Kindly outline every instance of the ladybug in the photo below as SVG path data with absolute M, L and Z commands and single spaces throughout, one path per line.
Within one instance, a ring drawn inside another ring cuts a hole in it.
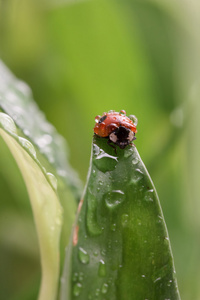
M 136 139 L 135 137 L 135 133 L 137 133 L 136 124 L 137 126 L 137 119 L 134 115 L 126 116 L 126 112 L 123 110 L 119 111 L 121 112 L 116 112 L 112 110 L 107 113 L 103 113 L 103 115 L 102 116 L 98 116 L 95 118 L 96 124 L 93 130 L 96 135 L 100 137 L 107 138 L 108 138 L 108 144 L 113 143 L 123 149 L 128 145 L 134 140 Z M 115 147 L 111 145 L 114 149 Z

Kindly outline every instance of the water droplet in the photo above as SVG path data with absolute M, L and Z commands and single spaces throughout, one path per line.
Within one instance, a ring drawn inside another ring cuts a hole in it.
M 116 224 L 112 224 L 111 226 L 111 230 L 114 231 L 116 230 Z
M 78 279 L 80 280 L 78 281 L 83 281 L 84 277 L 84 273 L 82 272 L 80 272 L 79 275 Z
M 108 285 L 109 284 L 105 283 L 102 285 L 101 292 L 102 294 L 106 294 L 108 290 Z
M 98 251 L 95 250 L 93 253 L 94 256 L 98 256 Z
M 92 173 L 95 178 L 96 176 L 96 172 L 93 168 Z
M 84 264 L 88 264 L 90 259 L 88 254 L 83 248 L 79 247 L 79 249 L 78 256 L 80 261 Z
M 130 117 L 128 118 L 132 120 L 134 125 L 137 126 L 138 122 L 138 120 L 136 116 L 134 115 L 130 115 L 127 117 Z
M 152 189 L 150 190 L 149 190 L 145 193 L 144 200 L 148 202 L 153 202 L 153 191 L 155 190 Z
M 102 249 L 101 252 L 102 255 L 105 256 L 107 252 L 106 249 Z
M 133 185 L 137 184 L 137 182 L 141 180 L 143 178 L 142 173 L 139 169 L 136 169 L 136 173 L 135 171 L 131 178 L 130 183 L 131 184 L 135 184 Z
M 43 148 L 48 146 L 48 145 L 52 143 L 52 136 L 48 134 L 45 134 L 43 135 L 37 139 L 36 140 L 36 144 L 37 144 L 39 148 Z
M 146 276 L 145 275 L 141 275 L 141 277 L 145 278 Z
M 106 267 L 105 262 L 101 259 L 99 263 L 98 275 L 101 277 L 105 277 L 106 275 Z
M 99 296 L 100 292 L 100 289 L 98 287 L 95 292 L 95 295 L 98 296 Z
M 133 153 L 133 148 L 131 148 L 133 147 L 129 148 L 128 147 L 124 149 L 124 157 L 126 158 L 130 157 Z
M 14 134 L 17 134 L 17 130 L 14 122 L 12 118 L 6 114 L 4 113 L 0 113 L 0 123 L 4 129 Z
M 55 176 L 51 173 L 47 173 L 48 178 L 52 186 L 56 191 L 57 188 L 57 180 Z
M 19 136 L 19 141 L 22 146 L 27 150 L 28 150 L 29 153 L 35 158 L 36 158 L 36 152 L 34 147 L 31 142 L 24 138 L 20 137 Z
M 72 277 L 72 279 L 75 283 L 78 279 L 78 274 L 79 273 L 75 272 Z
M 125 115 L 126 115 L 126 111 L 124 110 L 120 110 L 120 114 Z
M 95 117 L 95 122 L 98 123 L 101 117 L 102 116 L 98 115 Z
M 89 193 L 88 192 L 87 205 L 87 227 L 88 233 L 92 236 L 98 235 L 102 233 L 102 230 L 97 221 L 97 202 L 96 198 L 93 194 Z
M 143 174 L 143 171 L 138 168 L 137 167 L 136 172 L 137 172 L 141 174 Z
M 169 286 L 170 288 L 172 281 L 173 280 L 169 280 L 167 286 Z
M 73 288 L 73 295 L 77 297 L 78 296 L 80 295 L 81 290 L 82 286 L 81 283 L 76 283 Z
M 138 163 L 139 159 L 136 155 L 132 160 L 132 164 L 134 165 Z
M 114 170 L 118 161 L 117 157 L 115 156 L 110 155 L 101 149 L 96 145 L 95 144 L 93 148 L 94 154 L 93 159 L 94 163 L 99 170 L 105 173 L 105 172 Z
M 116 207 L 120 204 L 125 200 L 125 197 L 124 192 L 123 192 L 120 190 L 113 190 L 112 192 L 108 192 L 104 197 L 105 197 L 105 200 L 107 207 L 111 208 L 115 208 Z
M 129 215 L 127 214 L 122 214 L 122 220 L 121 218 L 122 226 L 126 227 L 128 224 Z
M 154 282 L 154 283 L 161 280 L 161 277 L 159 277 L 155 279 Z

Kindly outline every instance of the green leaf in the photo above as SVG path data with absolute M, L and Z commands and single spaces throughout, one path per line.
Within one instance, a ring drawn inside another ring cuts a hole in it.
M 67 155 L 68 153 L 66 143 L 62 136 L 59 135 L 56 130 L 46 119 L 44 114 L 39 109 L 36 103 L 34 102 L 30 88 L 23 82 L 17 79 L 0 60 L 0 76 L 1 80 L 0 85 L 0 109 L 12 117 L 20 131 L 21 135 L 27 137 L 35 145 L 38 150 L 38 154 L 44 163 L 49 165 L 50 164 L 57 173 L 59 177 L 63 180 L 65 185 L 69 186 L 72 190 L 78 199 L 80 195 L 81 185 L 77 175 L 69 164 Z
M 62 221 L 62 209 L 56 192 L 57 182 L 53 174 L 46 172 L 36 157 L 36 152 L 32 144 L 27 140 L 17 135 L 16 127 L 12 119 L 6 114 L 0 112 L 0 135 L 6 143 L 17 163 L 24 179 L 30 198 L 31 203 L 38 235 L 40 248 L 42 269 L 42 280 L 39 298 L 40 300 L 51 299 L 56 299 L 59 274 L 59 248 L 60 236 Z
M 62 300 L 71 299 L 103 299 L 122 300 L 155 299 L 160 300 L 166 299 L 175 300 L 180 299 L 177 284 L 169 239 L 164 219 L 157 194 L 151 179 L 137 151 L 135 146 L 128 146 L 123 150 L 116 147 L 116 152 L 108 145 L 106 139 L 94 137 L 93 143 L 90 169 L 83 199 L 80 203 L 79 210 L 73 236 L 73 241 L 67 253 L 66 264 L 62 282 Z
M 45 117 L 38 108 L 32 97 L 29 87 L 23 82 L 15 78 L 13 75 L 1 61 L 0 64 L 0 135 L 6 143 L 16 162 L 21 172 L 29 194 L 38 236 L 40 250 L 42 270 L 42 281 L 39 296 L 39 300 L 54 300 L 57 296 L 57 289 L 59 280 L 60 258 L 61 252 L 61 263 L 64 253 L 64 249 L 69 240 L 69 236 L 74 218 L 77 205 L 75 200 L 79 197 L 81 187 L 80 182 L 76 174 L 69 164 L 67 157 L 66 145 L 64 139 L 58 134 L 53 126 L 46 121 Z M 59 200 L 59 196 L 64 209 L 63 213 Z M 61 226 L 62 225 L 62 238 L 60 242 Z M 65 216 L 62 223 L 62 214 Z M 58 180 L 58 190 L 57 187 L 57 178 Z

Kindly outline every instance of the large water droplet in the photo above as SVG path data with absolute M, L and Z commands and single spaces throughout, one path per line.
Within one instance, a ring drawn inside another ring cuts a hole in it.
M 17 134 L 17 132 L 15 124 L 12 118 L 6 114 L 4 113 L 0 113 L 0 123 L 4 129 L 14 134 Z
M 98 235 L 102 233 L 102 229 L 99 225 L 97 221 L 97 201 L 95 197 L 92 193 L 88 193 L 87 204 L 87 216 L 86 221 L 87 219 L 87 225 L 88 233 L 93 236 L 96 235 Z
M 35 158 L 36 158 L 36 152 L 34 147 L 31 142 L 24 138 L 20 137 L 19 136 L 19 141 L 22 146 L 27 150 L 28 150 L 29 153 Z
M 88 256 L 87 250 L 86 252 L 83 248 L 79 247 L 79 249 L 78 256 L 80 261 L 84 264 L 88 264 L 90 259 L 89 254 Z
M 81 283 L 76 283 L 73 288 L 73 295 L 77 297 L 78 296 L 80 295 L 81 290 L 82 286 Z
M 98 275 L 101 277 L 105 277 L 107 272 L 106 271 L 106 266 L 105 262 L 101 259 L 99 263 Z
M 104 197 L 105 197 L 105 200 L 107 207 L 111 208 L 115 208 L 116 207 L 120 204 L 125 200 L 125 197 L 124 192 L 123 192 L 120 190 L 113 190 L 112 192 L 108 192 Z
M 57 180 L 55 176 L 51 173 L 47 173 L 47 175 L 52 186 L 56 191 L 57 188 Z
M 93 148 L 94 154 L 93 159 L 94 163 L 99 170 L 105 173 L 105 172 L 114 170 L 118 161 L 117 157 L 115 156 L 110 155 L 101 149 L 96 145 L 95 144 Z

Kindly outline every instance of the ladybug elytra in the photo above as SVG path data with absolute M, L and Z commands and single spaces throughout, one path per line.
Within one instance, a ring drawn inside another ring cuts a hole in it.
M 122 149 L 123 149 L 128 145 L 134 140 L 136 139 L 135 137 L 135 133 L 137 133 L 136 124 L 137 126 L 137 119 L 134 115 L 126 116 L 126 111 L 122 110 L 120 112 L 110 111 L 107 113 L 103 113 L 103 115 L 102 116 L 98 116 L 95 118 L 96 124 L 94 128 L 94 133 L 99 136 L 104 138 L 108 138 L 108 144 L 113 143 L 117 145 Z

